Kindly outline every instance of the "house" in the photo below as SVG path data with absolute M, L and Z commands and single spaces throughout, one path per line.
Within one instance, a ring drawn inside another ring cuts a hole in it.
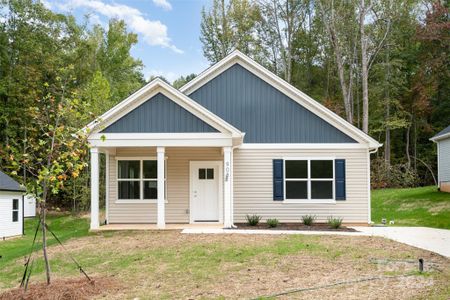
M 246 214 L 258 214 L 264 219 L 277 218 L 282 222 L 299 222 L 302 215 L 313 214 L 323 223 L 330 215 L 342 217 L 345 223 L 367 224 L 370 220 L 370 155 L 381 146 L 378 142 L 237 50 L 222 60 L 209 68 L 178 90 L 158 78 L 152 81 L 88 125 L 91 160 L 91 229 L 99 229 L 99 153 L 106 154 L 106 223 L 156 223 L 158 228 L 164 228 L 166 223 L 218 223 L 229 229 L 234 223 L 245 222 Z
M 4 173 L 0 171 L 0 239 L 13 236 L 22 235 L 24 228 L 23 224 L 24 216 L 23 212 L 24 202 L 24 197 L 25 189 L 19 185 L 20 184 Z
M 29 194 L 26 194 L 24 200 L 24 217 L 26 218 L 35 217 L 36 215 L 36 199 L 33 195 Z
M 438 185 L 441 191 L 450 192 L 450 125 L 444 129 L 431 138 L 430 140 L 437 144 L 437 154 L 438 176 Z

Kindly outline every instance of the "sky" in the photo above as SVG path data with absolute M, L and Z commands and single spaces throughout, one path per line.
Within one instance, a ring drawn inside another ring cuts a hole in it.
M 122 19 L 126 22 L 128 30 L 137 34 L 139 42 L 131 50 L 133 57 L 141 59 L 144 65 L 143 72 L 146 80 L 151 76 L 162 76 L 172 82 L 180 76 L 194 73 L 198 74 L 209 66 L 208 61 L 203 57 L 202 46 L 199 39 L 200 33 L 201 10 L 203 6 L 209 7 L 211 1 L 207 0 L 40 0 L 46 7 L 56 12 L 73 14 L 79 22 L 83 22 L 88 15 L 90 24 L 99 24 L 106 28 L 110 18 Z

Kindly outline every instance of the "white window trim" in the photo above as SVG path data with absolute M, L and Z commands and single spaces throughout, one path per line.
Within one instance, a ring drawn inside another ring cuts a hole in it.
M 143 178 L 143 161 L 150 160 L 157 161 L 157 156 L 147 157 L 138 156 L 130 157 L 124 157 L 120 156 L 120 157 L 116 156 L 116 167 L 117 197 L 115 203 L 120 204 L 127 204 L 148 203 L 156 204 L 158 199 L 143 199 L 144 191 L 144 184 L 143 186 L 144 181 L 156 181 L 158 178 Z M 118 161 L 140 161 L 140 178 L 136 179 L 129 179 L 119 178 Z M 140 199 L 122 199 L 118 198 L 119 194 L 119 181 L 136 181 L 140 182 Z M 165 179 L 164 177 L 165 185 L 165 203 L 168 203 L 167 196 L 167 157 L 165 157 Z
M 329 204 L 336 204 L 335 189 L 335 157 L 284 157 L 283 160 L 283 203 L 289 204 L 290 203 Z M 300 160 L 307 161 L 308 174 L 307 178 L 301 179 L 286 179 L 286 161 L 292 160 Z M 333 174 L 333 178 L 311 178 L 311 160 L 328 160 L 332 161 Z M 286 181 L 307 181 L 307 192 L 308 199 L 286 199 Z M 311 199 L 311 181 L 332 181 L 332 199 Z
M 20 203 L 19 199 L 17 199 L 13 198 L 12 201 L 12 210 L 11 210 L 12 212 L 11 217 L 12 223 L 16 223 L 19 222 Z M 17 216 L 17 221 L 14 221 L 13 217 L 13 213 L 16 212 L 17 212 L 18 218 Z M 16 200 L 18 205 L 17 204 L 17 209 L 14 209 L 14 201 Z

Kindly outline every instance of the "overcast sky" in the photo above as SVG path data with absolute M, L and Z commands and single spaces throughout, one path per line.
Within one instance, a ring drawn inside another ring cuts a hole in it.
M 64 12 L 73 14 L 81 23 L 87 14 L 91 23 L 96 23 L 106 27 L 110 18 L 116 18 L 123 19 L 127 24 L 128 30 L 138 34 L 139 42 L 132 50 L 132 55 L 142 60 L 144 64 L 144 73 L 146 80 L 152 75 L 162 75 L 171 82 L 180 76 L 192 73 L 198 73 L 208 67 L 208 61 L 203 57 L 201 43 L 199 39 L 201 12 L 202 7 L 210 5 L 210 1 L 206 0 L 83 0 L 41 0 L 47 7 L 57 12 Z

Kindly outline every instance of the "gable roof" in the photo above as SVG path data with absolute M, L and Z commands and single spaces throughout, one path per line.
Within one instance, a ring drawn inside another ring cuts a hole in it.
M 359 144 L 356 140 L 296 102 L 240 65 L 236 63 L 189 95 L 189 97 L 242 131 L 246 132 L 245 143 L 282 144 L 319 144 L 341 143 L 352 144 Z
M 235 50 L 226 57 L 200 74 L 181 88 L 180 91 L 188 95 L 192 93 L 237 63 L 287 96 L 335 127 L 347 134 L 352 138 L 361 143 L 367 144 L 370 149 L 375 149 L 383 145 L 324 106 L 282 79 L 237 50 Z
M 144 102 L 139 106 L 110 125 L 100 132 L 104 133 L 172 133 L 195 132 L 219 132 L 216 129 L 179 105 L 161 93 L 158 93 Z
M 435 142 L 436 141 L 449 137 L 450 137 L 450 124 L 449 126 L 442 130 L 430 139 L 430 140 Z
M 0 191 L 16 191 L 20 192 L 25 191 L 25 188 L 21 186 L 18 182 L 11 178 L 11 177 L 0 171 Z
M 159 78 L 156 78 L 115 106 L 109 110 L 97 119 L 93 121 L 83 128 L 84 131 L 90 130 L 93 133 L 98 133 L 126 115 L 154 96 L 160 93 L 200 119 L 221 133 L 229 133 L 233 137 L 243 137 L 244 134 L 233 126 L 206 109 L 179 91 Z

